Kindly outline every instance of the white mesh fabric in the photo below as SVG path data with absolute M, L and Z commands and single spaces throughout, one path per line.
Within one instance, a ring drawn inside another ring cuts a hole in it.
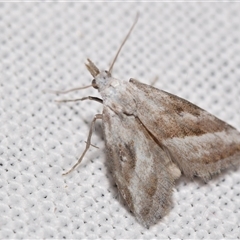
M 157 75 L 158 79 L 155 86 L 185 98 L 204 108 L 239 129 L 240 63 L 240 3 L 235 3 L 0 3 L 0 217 L 0 238 L 133 238 L 137 239 L 164 238 L 217 239 L 224 238 L 233 239 L 240 238 L 240 179 L 239 168 L 230 168 L 206 184 L 197 179 L 192 180 L 182 177 L 176 184 L 176 190 L 173 194 L 174 205 L 168 215 L 161 221 L 149 229 L 143 228 L 129 211 L 120 197 L 110 172 L 106 154 L 100 120 L 94 132 L 92 142 L 100 148 L 91 147 L 78 169 L 63 178 L 62 173 L 74 164 L 84 149 L 91 120 L 96 113 L 101 113 L 102 105 L 92 101 L 62 104 L 55 103 L 54 99 L 77 98 L 88 96 L 100 96 L 95 89 L 89 89 L 59 97 L 42 91 L 49 89 L 57 90 L 90 84 L 92 79 L 83 64 L 88 57 L 102 69 L 107 69 L 124 37 L 134 20 L 136 13 L 140 12 L 139 22 L 123 50 L 114 67 L 113 75 L 117 78 L 127 80 L 132 77 L 149 84 Z

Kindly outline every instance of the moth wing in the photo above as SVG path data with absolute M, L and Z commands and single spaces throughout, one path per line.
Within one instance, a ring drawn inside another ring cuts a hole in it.
M 144 226 L 148 227 L 165 215 L 170 204 L 174 180 L 180 176 L 180 170 L 172 162 L 167 152 L 154 142 L 154 141 L 147 131 L 134 116 L 128 116 L 122 113 L 116 114 L 110 108 L 104 107 L 103 112 L 103 127 L 107 152 L 111 165 L 114 178 L 120 192 L 130 209 L 136 217 Z
M 212 175 L 231 165 L 236 165 L 240 163 L 240 133 L 234 128 L 206 111 L 187 101 L 179 97 L 145 84 L 139 82 L 131 78 L 130 83 L 131 89 L 134 93 L 135 102 L 137 103 L 136 115 L 148 131 L 156 138 L 159 143 L 167 148 L 171 157 L 172 161 L 176 163 L 183 173 L 189 177 L 198 176 L 206 180 Z

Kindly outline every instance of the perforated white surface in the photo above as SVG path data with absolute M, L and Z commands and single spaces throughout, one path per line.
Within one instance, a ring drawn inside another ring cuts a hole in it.
M 63 178 L 62 173 L 74 164 L 84 149 L 91 120 L 96 113 L 101 113 L 102 105 L 91 101 L 63 104 L 56 104 L 55 99 L 72 98 L 88 96 L 99 96 L 95 89 L 89 89 L 59 97 L 42 91 L 48 89 L 61 90 L 90 84 L 92 78 L 83 65 L 87 57 L 102 69 L 107 69 L 117 49 L 132 23 L 138 10 L 141 18 L 123 50 L 114 68 L 114 77 L 125 80 L 132 77 L 149 84 L 157 75 L 158 79 L 155 86 L 185 98 L 204 108 L 239 129 L 240 63 L 240 3 L 82 3 L 0 3 L 0 9 L 0 217 L 0 238 L 137 238 L 148 239 L 152 238 L 231 239 L 240 239 L 240 168 L 230 168 L 206 184 L 197 179 L 192 181 L 183 177 L 176 183 L 176 190 L 173 195 L 174 204 L 168 216 L 150 229 L 143 228 L 129 211 L 120 197 L 108 167 L 100 121 L 97 125 L 92 142 L 100 149 L 91 148 L 76 171 Z

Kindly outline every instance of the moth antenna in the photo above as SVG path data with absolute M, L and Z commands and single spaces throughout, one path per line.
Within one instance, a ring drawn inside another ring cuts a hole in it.
M 135 20 L 132 26 L 124 39 L 116 54 L 109 69 L 110 74 L 111 73 L 114 65 L 118 57 L 119 53 L 120 53 L 122 48 L 128 39 L 137 22 L 139 17 L 139 13 L 137 12 Z

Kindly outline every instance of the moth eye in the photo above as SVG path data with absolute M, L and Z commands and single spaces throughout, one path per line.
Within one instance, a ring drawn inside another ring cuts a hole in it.
M 111 73 L 109 71 L 105 70 L 104 72 L 106 73 L 107 77 L 111 77 Z
M 98 88 L 98 87 L 96 83 L 96 80 L 94 79 L 93 78 L 92 83 L 93 88 L 99 89 Z

